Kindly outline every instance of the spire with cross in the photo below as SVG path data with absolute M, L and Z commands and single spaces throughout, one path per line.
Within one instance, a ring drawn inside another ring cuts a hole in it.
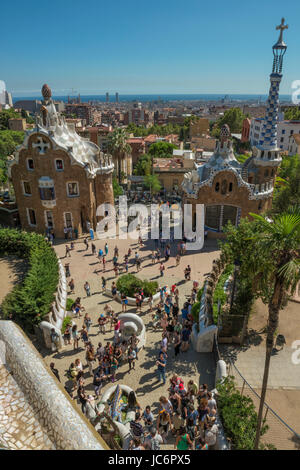
M 270 78 L 271 84 L 267 104 L 266 114 L 259 143 L 259 147 L 264 150 L 277 149 L 277 128 L 279 104 L 279 88 L 282 76 L 283 57 L 286 51 L 287 47 L 283 40 L 283 31 L 289 27 L 285 24 L 285 20 L 282 17 L 281 24 L 276 27 L 276 30 L 280 30 L 280 34 L 277 42 L 273 47 L 273 55 L 274 57 L 272 71 Z
M 286 29 L 288 29 L 288 25 L 287 24 L 283 24 L 285 23 L 285 19 L 283 18 L 282 17 L 281 24 L 276 27 L 276 30 L 280 30 L 280 33 L 279 38 L 277 42 L 274 47 L 277 45 L 282 45 L 286 47 L 285 43 L 283 41 L 283 31 Z

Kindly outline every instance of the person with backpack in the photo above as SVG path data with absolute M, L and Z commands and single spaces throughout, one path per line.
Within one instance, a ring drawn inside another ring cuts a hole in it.
M 144 437 L 144 433 L 142 424 L 140 423 L 141 417 L 140 412 L 136 412 L 134 420 L 130 422 L 130 429 L 131 433 L 134 438 L 136 437 L 141 439 L 141 441 Z

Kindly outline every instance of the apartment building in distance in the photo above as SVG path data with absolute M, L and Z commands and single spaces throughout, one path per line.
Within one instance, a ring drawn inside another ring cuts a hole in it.
M 277 133 L 278 144 L 279 148 L 283 151 L 289 151 L 289 138 L 293 135 L 300 134 L 300 120 L 292 120 L 288 121 L 286 120 L 282 120 L 278 122 Z M 257 145 L 260 139 L 264 123 L 264 118 L 257 118 L 255 119 L 251 119 L 249 138 L 250 144 L 253 146 Z
M 93 123 L 92 112 L 92 107 L 87 103 L 66 103 L 65 108 L 65 113 L 67 117 L 74 117 L 74 116 L 78 119 L 85 121 L 86 125 L 90 125 Z
M 128 125 L 132 123 L 136 125 L 142 125 L 147 127 L 153 124 L 154 121 L 153 112 L 148 110 L 142 106 L 142 103 L 134 103 L 133 107 L 128 110 L 124 115 L 124 125 Z
M 295 154 L 300 155 L 300 134 L 292 134 L 289 139 L 289 144 L 288 153 L 290 156 L 297 155 Z

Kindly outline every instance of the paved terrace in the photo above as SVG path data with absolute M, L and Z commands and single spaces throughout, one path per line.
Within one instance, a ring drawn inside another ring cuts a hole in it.
M 90 329 L 90 339 L 95 347 L 101 342 L 113 341 L 113 331 L 108 331 L 105 335 L 99 334 L 97 320 L 106 303 L 110 303 L 115 312 L 121 313 L 121 305 L 101 293 L 101 275 L 106 277 L 109 289 L 112 281 L 115 280 L 112 260 L 115 244 L 119 249 L 119 261 L 123 260 L 124 255 L 130 246 L 133 251 L 131 257 L 133 261 L 135 249 L 139 248 L 133 240 L 108 240 L 109 250 L 107 261 L 106 272 L 102 273 L 102 268 L 96 256 L 91 254 L 91 247 L 86 251 L 83 240 L 76 240 L 74 249 L 71 253 L 71 257 L 65 258 L 65 243 L 61 241 L 55 243 L 55 248 L 63 264 L 70 262 L 71 277 L 75 282 L 75 293 L 70 296 L 74 299 L 80 295 L 84 308 L 91 316 L 93 323 Z M 157 384 L 156 368 L 155 363 L 159 349 L 163 329 L 152 330 L 152 316 L 146 304 L 142 309 L 141 316 L 146 326 L 147 336 L 146 347 L 140 352 L 136 366 L 136 370 L 128 372 L 128 364 L 122 365 L 117 372 L 117 382 L 128 385 L 136 391 L 138 399 L 142 408 L 149 404 L 156 417 L 158 409 L 160 396 L 168 394 L 168 385 L 164 386 Z M 182 257 L 180 264 L 176 269 L 174 256 L 177 249 L 177 243 L 172 245 L 172 257 L 165 265 L 166 269 L 164 278 L 159 277 L 159 263 L 153 265 L 149 257 L 155 242 L 149 241 L 139 251 L 140 257 L 145 259 L 142 263 L 142 268 L 138 275 L 141 279 L 157 280 L 160 285 L 171 285 L 175 282 L 179 286 L 180 296 L 180 309 L 191 291 L 193 281 L 184 281 L 184 268 L 190 263 L 192 270 L 191 280 L 196 279 L 202 283 L 205 275 L 211 270 L 212 262 L 219 254 L 216 242 L 208 239 L 202 252 L 191 252 Z M 210 388 L 214 388 L 215 366 L 213 355 L 196 353 L 191 347 L 188 352 L 180 354 L 175 363 L 173 346 L 169 346 L 167 367 L 166 374 L 168 380 L 175 371 L 184 379 L 185 383 L 191 378 L 198 382 L 207 383 Z M 72 384 L 66 377 L 65 372 L 71 364 L 78 356 L 86 366 L 84 344 L 80 342 L 80 349 L 74 352 L 73 345 L 65 346 L 59 353 L 49 354 L 49 351 L 42 351 L 47 365 L 54 361 L 59 371 L 62 383 L 68 387 Z M 87 367 L 85 367 L 85 384 L 87 392 L 94 394 L 94 388 Z M 92 296 L 86 297 L 83 285 L 86 280 L 90 283 Z M 105 241 L 95 240 L 96 249 L 104 248 Z M 84 318 L 74 319 L 80 330 Z M 130 263 L 129 273 L 136 273 L 136 268 Z M 128 306 L 127 312 L 136 313 L 136 308 Z M 103 392 L 112 385 L 110 381 L 103 388 Z

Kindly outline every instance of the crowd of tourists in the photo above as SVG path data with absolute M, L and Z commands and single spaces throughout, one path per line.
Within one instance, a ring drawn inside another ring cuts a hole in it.
M 135 293 L 137 315 L 146 309 L 151 314 L 153 331 L 160 331 L 161 337 L 156 357 L 153 373 L 157 374 L 157 384 L 167 388 L 167 392 L 160 397 L 158 414 L 155 420 L 153 409 L 155 404 L 150 404 L 143 410 L 137 402 L 135 412 L 135 419 L 130 423 L 131 437 L 130 449 L 138 450 L 149 449 L 158 450 L 161 444 L 169 442 L 171 437 L 177 450 L 192 449 L 205 450 L 214 448 L 219 427 L 215 424 L 216 416 L 216 402 L 204 383 L 199 389 L 193 379 L 186 383 L 175 374 L 167 385 L 168 360 L 172 358 L 176 362 L 179 356 L 189 350 L 193 323 L 192 307 L 196 300 L 199 287 L 199 283 L 194 280 L 190 294 L 184 300 L 180 298 L 178 286 L 174 283 L 170 286 L 164 285 L 159 288 L 159 302 L 155 305 L 151 294 L 146 302 L 142 288 Z M 63 339 L 66 345 L 73 345 L 74 354 L 79 353 L 84 347 L 85 363 L 78 357 L 72 361 L 66 373 L 69 385 L 68 391 L 72 397 L 78 399 L 83 413 L 93 422 L 97 416 L 97 403 L 101 402 L 102 388 L 109 382 L 114 383 L 119 381 L 119 367 L 126 365 L 127 370 L 122 369 L 121 377 L 138 367 L 139 339 L 135 333 L 125 340 L 122 336 L 122 325 L 117 313 L 113 310 L 109 301 L 103 308 L 94 325 L 90 316 L 85 310 L 81 298 L 77 297 L 71 308 L 73 319 L 64 330 Z M 118 246 L 113 249 L 112 268 L 117 276 L 123 271 L 128 272 L 130 262 L 138 271 L 143 268 L 139 250 L 128 249 L 121 264 Z M 160 277 L 164 277 L 164 262 L 168 261 L 171 255 L 171 241 L 159 240 L 150 255 L 152 264 L 159 264 Z M 85 251 L 91 247 L 92 254 L 97 257 L 103 274 L 106 272 L 109 248 L 107 243 L 97 251 L 95 244 L 86 238 L 83 242 L 85 246 Z M 177 244 L 177 252 L 175 256 L 176 266 L 180 264 L 181 257 L 185 254 L 185 240 Z M 129 298 L 120 292 L 121 312 L 126 312 Z M 184 280 L 191 280 L 191 268 L 188 264 L 183 271 Z M 70 257 L 75 245 L 71 242 L 70 246 L 66 245 L 65 257 Z M 116 298 L 117 292 L 116 282 L 112 280 L 111 289 L 112 298 Z M 83 285 L 87 297 L 91 296 L 91 288 L 86 280 Z M 70 293 L 75 293 L 74 278 L 68 281 Z M 99 330 L 93 330 L 93 338 L 97 337 L 97 344 L 93 344 L 90 337 L 90 330 L 92 326 Z M 102 275 L 101 280 L 102 290 L 107 290 L 107 279 Z M 92 380 L 94 395 L 90 391 L 90 379 L 84 374 L 86 368 Z M 104 335 L 113 331 L 113 340 L 104 341 Z M 139 248 L 143 248 L 143 241 L 141 236 L 138 241 Z M 53 373 L 58 376 L 58 372 L 52 362 Z M 76 320 L 82 318 L 82 325 L 78 327 Z M 68 263 L 66 273 L 71 277 Z

